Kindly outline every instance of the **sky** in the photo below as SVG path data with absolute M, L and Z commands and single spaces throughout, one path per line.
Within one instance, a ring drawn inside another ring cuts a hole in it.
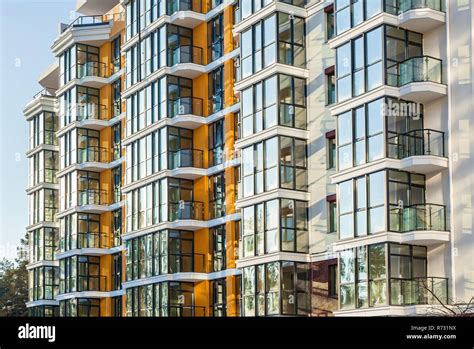
M 0 259 L 4 257 L 11 259 L 16 258 L 16 247 L 23 236 L 28 222 L 27 196 L 25 191 L 27 186 L 28 172 L 28 162 L 25 154 L 28 147 L 28 126 L 23 115 L 23 108 L 31 100 L 33 95 L 42 89 L 37 80 L 41 72 L 51 65 L 55 59 L 51 52 L 50 47 L 58 34 L 59 22 L 70 23 L 74 18 L 75 0 L 0 0 Z

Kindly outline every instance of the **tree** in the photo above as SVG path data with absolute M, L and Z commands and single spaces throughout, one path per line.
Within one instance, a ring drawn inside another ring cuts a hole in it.
M 20 240 L 20 245 L 17 251 L 18 255 L 14 263 L 4 258 L 0 262 L 0 316 L 26 316 L 27 314 L 26 302 L 28 301 L 28 273 L 26 267 L 28 262 L 27 258 L 28 244 L 28 237 L 26 236 Z

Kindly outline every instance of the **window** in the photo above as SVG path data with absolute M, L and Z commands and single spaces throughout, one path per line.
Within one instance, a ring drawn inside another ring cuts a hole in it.
M 326 100 L 327 105 L 335 104 L 336 100 L 336 86 L 335 71 L 334 66 L 331 67 L 327 68 L 325 71 L 326 82 L 327 102 Z
M 327 200 L 328 218 L 328 232 L 331 233 L 337 232 L 337 208 L 336 195 L 331 195 L 327 197 L 326 202 Z
M 329 5 L 331 6 L 327 6 L 324 10 L 326 18 L 325 17 L 326 27 L 326 41 L 328 41 L 334 37 L 335 33 L 335 24 L 334 9 L 334 5 Z
M 106 286 L 105 277 L 100 275 L 100 258 L 93 256 L 75 256 L 69 257 L 60 260 L 60 294 L 72 292 L 93 291 L 106 291 Z
M 207 22 L 208 41 L 208 64 L 216 60 L 222 56 L 224 51 L 223 26 L 223 16 L 224 15 L 220 14 Z
M 112 169 L 112 173 L 113 193 L 113 203 L 117 203 L 121 201 L 122 201 L 122 167 L 121 165 Z
M 385 231 L 386 227 L 385 218 L 385 200 L 383 188 L 386 188 L 385 183 L 386 171 L 380 171 L 374 173 L 343 182 L 338 185 L 338 200 L 339 218 L 338 222 L 339 234 L 339 239 L 351 238 L 373 234 Z
M 122 112 L 121 88 L 121 78 L 118 79 L 112 83 L 112 98 L 113 110 L 112 117 L 116 117 L 119 116 Z
M 58 229 L 54 228 L 41 228 L 34 230 L 29 233 L 29 242 L 30 252 L 29 256 L 30 263 L 34 263 L 43 260 L 54 260 L 58 247 L 59 233 Z
M 113 72 L 115 73 L 121 70 L 121 35 L 119 35 L 113 39 L 112 44 L 112 56 Z
M 209 177 L 209 209 L 210 219 L 219 218 L 225 216 L 225 208 L 226 210 L 225 201 L 225 176 L 224 171 L 220 173 Z
M 122 209 L 118 209 L 112 212 L 112 227 L 114 246 L 120 246 L 122 243 Z
M 46 300 L 54 300 L 57 295 L 59 286 L 59 269 L 56 267 L 51 267 L 45 266 L 28 270 L 29 298 L 28 296 L 29 301 Z
M 100 141 L 100 132 L 98 131 L 85 129 L 81 128 L 77 128 L 77 159 L 78 163 L 91 162 L 106 162 L 108 159 L 106 149 L 99 147 Z
M 309 247 L 308 238 L 308 229 L 307 202 L 285 199 L 276 199 L 252 206 L 245 207 L 242 212 L 243 226 L 242 236 L 243 250 L 243 256 L 247 257 L 279 251 L 297 252 L 306 253 Z
M 283 126 L 302 129 L 306 129 L 306 84 L 305 80 L 287 75 L 280 74 L 271 77 L 246 89 L 242 93 L 242 101 L 241 105 L 242 121 L 242 138 L 244 138 L 274 126 L 278 124 Z
M 382 12 L 382 0 L 336 0 L 336 34 L 338 35 L 358 25 L 379 13 Z M 398 14 L 397 12 L 392 14 Z
M 220 164 L 224 162 L 224 148 L 225 144 L 224 127 L 224 119 L 219 120 L 213 123 L 209 126 L 209 167 L 215 166 Z
M 328 296 L 332 298 L 337 298 L 338 295 L 337 290 L 337 264 L 333 264 L 328 266 Z
M 243 268 L 242 284 L 243 304 L 243 316 L 297 315 L 307 316 L 310 310 L 309 289 L 310 285 L 308 264 L 282 261 L 284 262 L 275 262 Z
M 122 296 L 118 296 L 114 297 L 111 297 L 112 305 L 112 317 L 122 317 Z
M 214 317 L 225 317 L 227 312 L 226 299 L 227 298 L 226 291 L 226 280 L 225 278 L 219 279 L 211 281 L 212 299 L 212 308 Z
M 113 254 L 112 257 L 112 273 L 111 271 L 112 279 L 112 289 L 114 290 L 118 290 L 122 288 L 122 255 L 120 251 L 119 253 Z
M 245 78 L 277 62 L 298 67 L 305 67 L 306 63 L 305 50 L 305 26 L 304 19 L 283 13 L 276 13 L 255 24 L 243 33 L 241 42 L 242 46 L 241 55 L 242 53 L 242 78 Z
M 327 169 L 335 169 L 336 167 L 336 134 L 335 130 L 326 133 L 326 138 L 327 160 Z
M 210 115 L 216 113 L 224 108 L 224 66 L 221 66 L 210 73 L 209 74 L 209 101 L 208 105 L 209 109 L 208 114 Z
M 225 225 L 221 225 L 210 229 L 211 235 L 211 246 L 213 266 L 213 271 L 215 272 L 224 270 L 226 267 L 226 236 Z

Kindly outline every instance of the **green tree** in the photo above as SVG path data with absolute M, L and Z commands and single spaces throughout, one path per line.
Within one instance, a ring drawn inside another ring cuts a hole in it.
M 28 273 L 26 267 L 28 262 L 26 250 L 28 252 L 28 238 L 26 234 L 25 238 L 21 239 L 17 257 L 14 263 L 4 257 L 0 262 L 0 316 L 26 316 L 27 314 L 26 302 L 28 301 Z

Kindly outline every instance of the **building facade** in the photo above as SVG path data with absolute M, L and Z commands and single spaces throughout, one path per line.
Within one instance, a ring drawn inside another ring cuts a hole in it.
M 449 22 L 453 15 L 472 25 L 472 10 L 458 1 L 314 1 L 218 0 L 212 1 L 90 0 L 77 2 L 77 11 L 83 15 L 62 28 L 51 49 L 58 60 L 38 80 L 44 88 L 23 110 L 30 127 L 29 225 L 30 247 L 29 282 L 31 315 L 38 316 L 305 316 L 424 315 L 434 306 L 472 297 L 472 169 L 469 121 L 472 108 L 472 36 L 460 36 L 461 24 Z

